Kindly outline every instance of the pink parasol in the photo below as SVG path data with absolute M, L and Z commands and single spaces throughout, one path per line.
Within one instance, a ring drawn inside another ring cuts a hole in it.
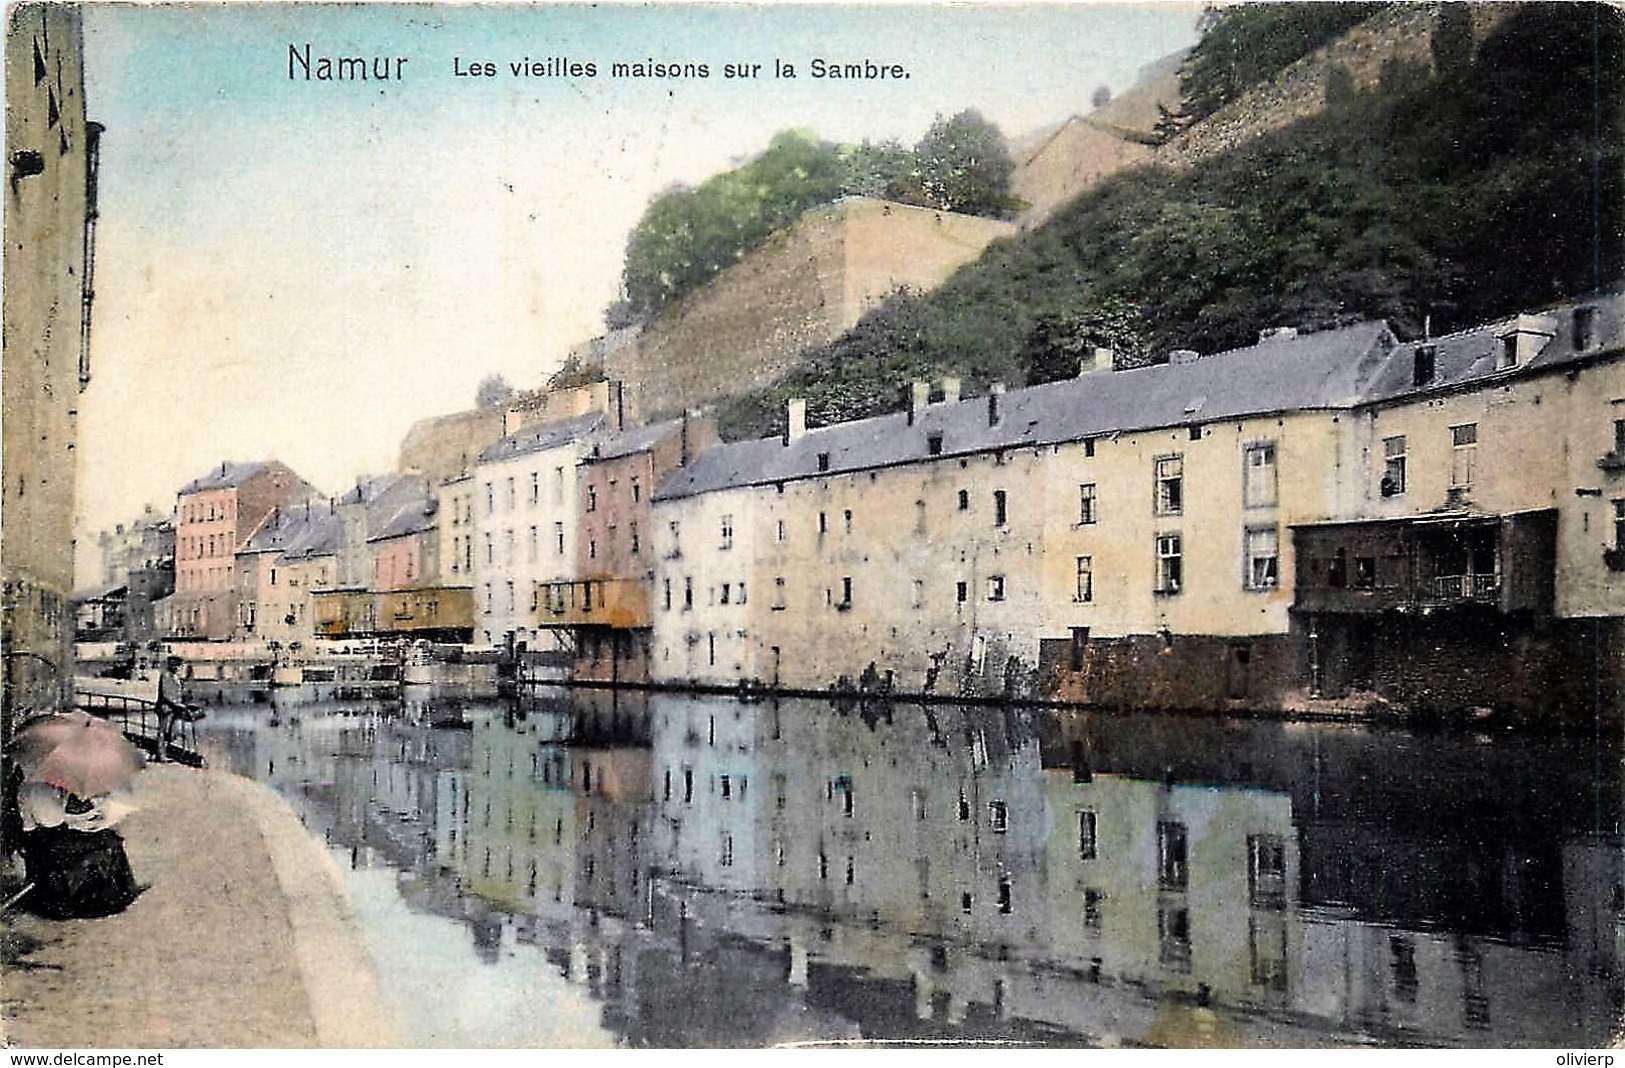
M 17 732 L 11 747 L 26 781 L 46 783 L 82 797 L 98 796 L 126 786 L 145 763 L 145 759 L 114 725 L 79 712 L 42 717 L 27 724 Z

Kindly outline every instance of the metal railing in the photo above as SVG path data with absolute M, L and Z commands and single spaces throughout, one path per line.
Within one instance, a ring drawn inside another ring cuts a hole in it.
M 1499 594 L 1500 583 L 1499 576 L 1492 574 L 1467 574 L 1463 575 L 1436 576 L 1432 581 L 1429 591 L 1432 600 L 1440 602 L 1469 601 L 1493 602 Z
M 125 737 L 138 747 L 149 753 L 156 753 L 160 728 L 155 699 L 123 694 L 77 691 L 75 695 L 75 707 L 101 719 L 117 724 Z M 205 761 L 197 744 L 194 722 L 182 720 L 176 724 L 165 747 L 167 759 L 187 766 L 202 767 Z

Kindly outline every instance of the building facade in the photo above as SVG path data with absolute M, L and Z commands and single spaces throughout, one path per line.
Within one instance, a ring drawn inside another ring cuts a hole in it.
M 606 424 L 605 413 L 593 412 L 569 419 L 527 427 L 507 436 L 481 454 L 474 472 L 474 549 L 475 645 L 500 646 L 511 640 L 533 650 L 568 653 L 570 634 L 567 628 L 539 626 L 538 609 L 544 605 L 562 607 L 577 577 L 577 541 L 579 534 L 577 466 Z
M 1618 708 L 1625 491 L 1617 487 L 1625 447 L 1619 298 L 1607 297 L 1511 319 L 1451 337 L 1403 345 L 1379 322 L 1310 334 L 1271 330 L 1255 346 L 1206 357 L 1178 352 L 1165 364 L 1117 371 L 1103 352 L 1075 380 L 961 400 L 957 382 L 914 386 L 907 412 L 808 430 L 803 407 L 792 401 L 785 437 L 720 446 L 665 479 L 656 495 L 652 675 L 656 682 L 1017 698 L 1161 708 L 1307 708 L 1324 699 L 1445 707 L 1498 707 L 1524 714 L 1585 699 Z
M 580 465 L 578 506 L 582 529 L 576 545 L 580 578 L 569 598 L 549 598 L 540 608 L 542 625 L 570 624 L 575 628 L 573 678 L 601 682 L 646 682 L 649 677 L 656 553 L 652 527 L 654 489 L 666 474 L 686 463 L 692 454 L 718 443 L 713 423 L 708 418 L 685 417 L 625 432 L 595 443 Z
M 87 119 L 80 10 L 66 5 L 21 4 L 8 9 L 6 41 L 6 275 L 3 298 L 5 364 L 0 463 L 3 467 L 3 530 L 0 539 L 0 743 L 20 715 L 58 709 L 71 684 L 73 534 L 78 396 L 89 380 L 93 260 L 100 125 Z
M 174 637 L 218 641 L 230 639 L 240 622 L 235 553 L 271 512 L 308 501 L 315 494 L 312 487 L 280 461 L 227 463 L 181 488 L 176 500 L 176 586 L 172 608 Z

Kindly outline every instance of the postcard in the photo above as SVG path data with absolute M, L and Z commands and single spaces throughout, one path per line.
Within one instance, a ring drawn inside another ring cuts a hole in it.
M 1625 18 L 1608 4 L 1102 3 L 15 4 L 6 33 L 0 898 L 0 1036 L 18 1050 L 129 1050 L 135 1065 L 196 1049 L 881 1048 L 1536 1047 L 1608 1065 L 1625 989 L 1625 736 Z

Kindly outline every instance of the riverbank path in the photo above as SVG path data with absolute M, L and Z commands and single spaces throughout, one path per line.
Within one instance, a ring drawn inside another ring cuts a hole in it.
M 152 764 L 136 778 L 137 811 L 119 825 L 136 879 L 150 887 L 124 913 L 96 920 L 49 921 L 14 911 L 0 921 L 0 935 L 6 942 L 0 985 L 0 1040 L 13 1048 L 354 1048 L 392 1045 L 378 1002 L 376 981 L 335 864 L 283 801 L 267 787 L 228 773 Z

